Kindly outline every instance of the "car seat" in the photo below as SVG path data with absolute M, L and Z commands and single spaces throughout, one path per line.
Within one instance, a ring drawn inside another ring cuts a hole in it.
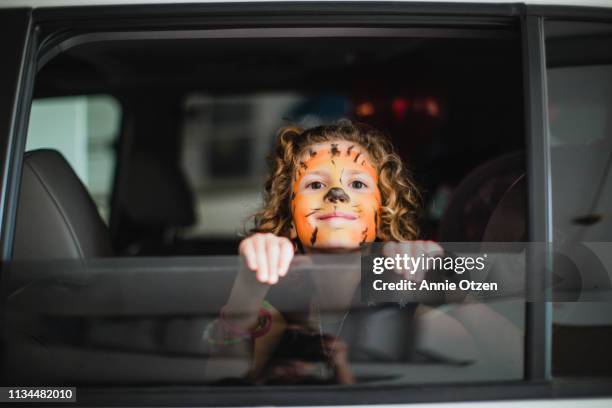
M 180 254 L 180 248 L 177 248 L 177 229 L 190 226 L 195 222 L 194 198 L 186 178 L 179 166 L 159 152 L 142 151 L 133 154 L 126 166 L 123 182 L 118 185 L 115 219 L 116 224 L 112 230 L 117 252 L 133 255 L 171 255 Z
M 439 242 L 524 242 L 528 239 L 527 222 L 526 180 L 525 153 L 520 151 L 503 155 L 484 163 L 469 173 L 456 188 L 442 218 L 439 231 Z M 437 354 L 441 354 L 459 361 L 473 361 L 469 370 L 463 369 L 464 377 L 475 376 L 499 380 L 520 379 L 523 374 L 521 363 L 523 357 L 511 341 L 503 345 L 500 343 L 497 355 L 482 354 L 478 343 L 483 339 L 477 339 L 453 317 L 462 306 L 471 306 L 452 303 L 439 306 L 424 314 L 420 318 L 421 329 L 417 345 L 420 350 Z M 500 299 L 486 302 L 487 306 L 521 331 L 524 326 L 525 307 L 522 301 Z M 450 375 L 447 371 L 439 375 Z
M 85 187 L 63 156 L 55 150 L 43 149 L 27 152 L 24 156 L 13 250 L 13 260 L 22 261 L 49 259 L 73 259 L 107 257 L 112 255 L 112 250 L 109 233 L 97 210 L 96 206 Z

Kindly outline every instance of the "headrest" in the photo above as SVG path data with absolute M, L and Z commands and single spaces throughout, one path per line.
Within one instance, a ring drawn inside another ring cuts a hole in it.
M 525 242 L 528 240 L 527 219 L 527 182 L 526 175 L 523 174 L 507 189 L 493 211 L 483 234 L 482 242 Z
M 111 242 L 107 229 L 97 210 L 96 206 L 85 187 L 62 155 L 54 150 L 43 149 L 27 152 L 24 157 L 19 197 L 13 253 L 13 260 L 66 259 L 73 259 L 112 256 Z
M 145 152 L 136 153 L 130 160 L 126 172 L 126 182 L 123 186 L 123 191 L 120 195 L 121 199 L 121 206 L 131 221 L 137 224 L 152 227 L 170 227 L 191 226 L 195 220 L 195 211 L 193 203 L 193 198 L 185 177 L 179 167 L 167 161 L 153 153 Z
M 483 240 L 487 230 L 487 238 L 491 239 L 495 236 L 496 240 L 502 237 L 519 237 L 519 229 L 510 231 L 495 230 L 503 224 L 495 222 L 491 224 L 492 216 L 496 215 L 495 220 L 503 219 L 504 215 L 509 215 L 508 211 L 496 211 L 502 199 L 506 197 L 503 208 L 508 209 L 512 207 L 512 215 L 518 217 L 517 211 L 526 217 L 526 209 L 521 200 L 525 200 L 524 189 L 524 182 L 516 183 L 525 175 L 525 152 L 519 151 L 501 156 L 484 163 L 469 173 L 456 188 L 441 220 L 438 239 L 442 242 L 479 242 Z M 511 194 L 505 195 L 513 186 L 516 187 Z

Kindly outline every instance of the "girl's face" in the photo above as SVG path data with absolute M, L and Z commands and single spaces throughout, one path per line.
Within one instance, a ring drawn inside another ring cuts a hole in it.
M 354 143 L 339 140 L 310 146 L 300 159 L 294 178 L 291 204 L 293 219 L 293 237 L 297 237 L 306 249 L 346 249 L 357 248 L 360 244 L 374 241 L 377 235 L 379 214 L 381 205 L 381 196 L 378 186 L 377 172 L 365 148 Z

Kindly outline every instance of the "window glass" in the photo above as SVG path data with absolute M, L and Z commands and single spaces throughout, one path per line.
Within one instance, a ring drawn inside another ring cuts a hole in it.
M 608 362 L 612 355 L 608 346 L 612 340 L 612 299 L 609 294 L 612 269 L 612 260 L 609 255 L 612 238 L 612 225 L 608 213 L 612 205 L 612 83 L 612 24 L 547 21 L 546 26 L 546 47 L 549 126 L 551 150 L 553 209 L 555 295 L 558 302 L 554 303 L 553 372 L 559 376 L 610 376 L 612 372 Z
M 47 93 L 74 93 L 79 84 L 68 77 L 86 78 L 83 86 L 121 93 L 125 125 L 121 127 L 110 227 L 93 229 L 84 211 L 66 211 L 41 232 L 26 222 L 15 239 L 24 250 L 11 266 L 15 279 L 9 307 L 14 312 L 7 323 L 8 371 L 21 384 L 34 383 L 276 386 L 280 385 L 454 383 L 521 380 L 524 372 L 524 300 L 521 293 L 477 293 L 462 286 L 463 293 L 445 285 L 460 280 L 489 283 L 499 280 L 495 273 L 521 272 L 525 262 L 502 263 L 510 270 L 485 268 L 463 275 L 482 251 L 495 255 L 494 244 L 519 244 L 514 253 L 522 256 L 527 237 L 521 43 L 514 26 L 497 28 L 494 33 L 471 29 L 456 36 L 445 29 L 430 38 L 419 31 L 419 36 L 308 37 L 196 38 L 147 36 L 79 44 L 48 63 L 37 77 L 37 88 Z M 43 146 L 40 134 L 53 132 L 44 145 L 61 151 L 94 196 L 115 156 L 107 156 L 93 169 L 93 152 L 108 146 L 119 128 L 106 126 L 119 116 L 91 116 L 94 103 L 88 98 L 63 99 L 53 112 L 50 98 L 34 111 L 28 149 Z M 388 298 L 362 289 L 376 273 L 362 274 L 361 262 L 377 262 L 381 251 L 405 251 L 426 263 L 417 253 L 437 242 L 446 247 L 439 255 L 451 269 L 444 271 L 441 263 L 412 273 L 385 266 L 390 279 L 436 283 L 438 289 L 424 289 L 422 298 L 389 289 Z M 257 227 L 283 240 L 295 254 L 286 277 L 265 284 L 257 281 L 239 247 L 262 205 Z M 287 124 L 314 131 L 319 125 L 336 126 L 334 132 L 369 134 L 370 142 L 329 139 L 300 151 L 293 145 L 303 130 L 285 133 L 285 145 L 278 143 L 279 129 Z M 285 168 L 271 175 L 269 157 L 280 151 Z M 19 212 L 39 210 L 31 200 L 21 200 Z M 62 229 L 64 216 L 75 220 L 73 230 Z M 60 122 L 56 129 L 45 127 L 49 116 Z M 513 283 L 521 290 L 524 282 L 513 274 Z
M 237 236 L 249 222 L 248 217 L 261 206 L 261 189 L 267 174 L 267 159 L 279 126 L 278 119 L 289 115 L 293 109 L 305 100 L 299 94 L 281 94 L 240 95 L 225 97 L 191 93 L 185 100 L 185 119 L 183 131 L 182 164 L 188 180 L 196 196 L 197 223 L 185 233 L 189 236 L 204 236 L 222 238 Z
M 38 149 L 54 149 L 61 153 L 70 164 L 93 198 L 103 219 L 108 222 L 110 211 L 109 203 L 115 166 L 114 143 L 119 133 L 121 114 L 120 106 L 114 98 L 106 95 L 93 95 L 95 96 L 55 97 L 35 100 L 32 105 L 26 147 L 26 151 Z

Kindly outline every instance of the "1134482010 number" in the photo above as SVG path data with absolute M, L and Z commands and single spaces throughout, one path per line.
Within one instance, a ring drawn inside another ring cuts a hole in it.
M 0 401 L 3 402 L 33 401 L 40 400 L 51 401 L 76 402 L 76 387 L 29 387 L 25 388 L 17 387 L 0 387 L 1 391 L 0 395 L 1 395 Z

